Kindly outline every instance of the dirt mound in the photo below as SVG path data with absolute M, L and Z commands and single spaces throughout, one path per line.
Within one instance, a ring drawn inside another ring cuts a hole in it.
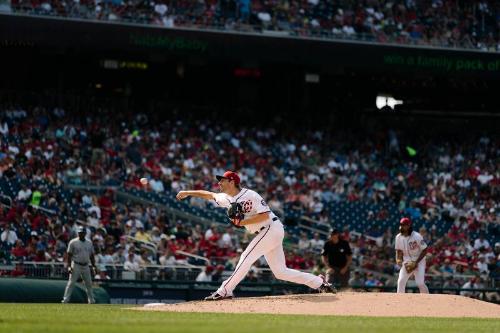
M 358 316 L 411 317 L 465 317 L 500 318 L 500 305 L 494 304 L 454 295 L 426 294 L 365 293 L 344 292 L 336 295 L 328 294 L 296 295 L 246 298 L 238 298 L 231 300 L 225 300 L 213 302 L 199 301 L 167 305 L 153 304 L 141 308 L 141 310 L 150 311 L 233 313 L 297 314 L 316 315 L 340 315 L 345 316 L 354 315 Z

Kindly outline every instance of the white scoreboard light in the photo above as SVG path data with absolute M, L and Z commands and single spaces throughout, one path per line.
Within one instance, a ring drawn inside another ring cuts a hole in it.
M 390 110 L 394 110 L 396 105 L 402 105 L 403 101 L 402 100 L 398 100 L 389 95 L 378 95 L 376 98 L 376 108 L 380 110 L 389 108 Z

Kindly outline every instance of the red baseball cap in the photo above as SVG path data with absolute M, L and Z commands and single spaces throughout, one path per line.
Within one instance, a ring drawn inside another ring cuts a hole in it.
M 234 181 L 235 185 L 239 185 L 240 183 L 240 178 L 237 173 L 236 173 L 232 171 L 226 171 L 222 176 L 220 175 L 216 175 L 217 180 L 219 181 L 222 179 L 226 179 Z
M 404 218 L 401 218 L 400 223 L 400 225 L 411 225 L 412 223 L 410 219 L 411 218 L 406 217 L 402 217 Z

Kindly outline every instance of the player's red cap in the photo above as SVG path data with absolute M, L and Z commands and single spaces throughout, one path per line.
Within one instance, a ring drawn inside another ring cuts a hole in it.
M 219 181 L 222 179 L 226 179 L 234 181 L 235 185 L 239 185 L 240 183 L 240 178 L 237 173 L 236 173 L 232 171 L 227 171 L 222 175 L 216 175 L 217 180 Z
M 411 218 L 405 217 L 404 217 L 400 219 L 400 225 L 411 225 L 412 223 L 410 219 Z

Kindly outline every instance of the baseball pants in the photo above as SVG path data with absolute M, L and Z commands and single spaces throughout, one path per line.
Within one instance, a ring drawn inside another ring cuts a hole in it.
M 425 275 L 426 264 L 425 260 L 422 260 L 414 271 L 410 273 L 407 272 L 403 262 L 403 264 L 400 270 L 399 275 L 397 289 L 397 293 L 405 293 L 405 290 L 407 282 L 412 275 L 416 276 L 415 277 L 415 281 L 421 293 L 430 293 L 424 281 Z
M 72 273 L 70 274 L 68 282 L 65 290 L 64 297 L 62 303 L 69 303 L 73 290 L 77 281 L 81 276 L 86 288 L 88 300 L 88 304 L 94 304 L 95 302 L 92 289 L 92 283 L 90 267 L 87 265 L 83 266 L 72 262 Z
M 321 277 L 311 274 L 287 268 L 282 243 L 284 236 L 284 228 L 280 221 L 272 221 L 270 225 L 265 227 L 249 244 L 241 256 L 235 270 L 229 278 L 225 280 L 217 291 L 222 296 L 232 295 L 235 288 L 244 278 L 247 274 L 254 262 L 264 255 L 267 262 L 274 275 L 277 279 L 306 285 L 314 289 L 318 288 L 322 285 L 323 281 Z

